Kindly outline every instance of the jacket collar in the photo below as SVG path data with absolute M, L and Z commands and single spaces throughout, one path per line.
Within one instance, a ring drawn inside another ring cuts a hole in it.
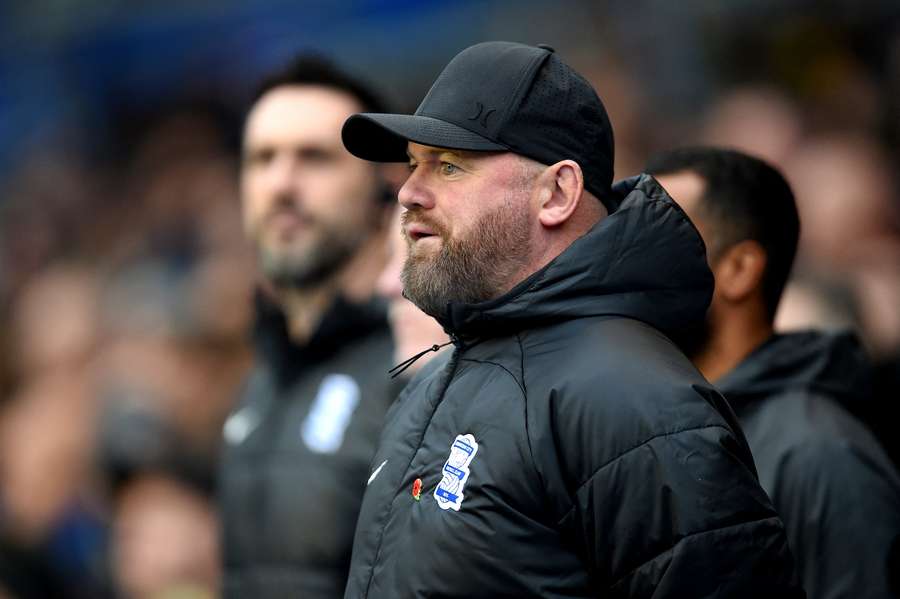
M 351 303 L 339 295 L 326 311 L 310 339 L 304 344 L 295 343 L 289 336 L 286 317 L 279 305 L 259 289 L 255 295 L 255 310 L 256 314 L 253 332 L 254 345 L 260 359 L 269 366 L 282 382 L 287 382 L 309 367 L 327 360 L 348 343 L 367 336 L 378 329 L 383 329 L 387 327 L 384 304 L 375 300 L 362 304 Z
M 618 208 L 546 266 L 497 299 L 477 304 L 450 303 L 438 319 L 447 331 L 461 343 L 586 316 L 614 315 L 642 320 L 674 338 L 703 320 L 713 289 L 713 279 L 707 264 L 704 245 L 697 231 L 685 214 L 650 175 L 641 175 L 616 184 L 614 190 L 622 199 Z
M 801 332 L 773 335 L 726 375 L 714 383 L 732 401 L 753 400 L 791 391 L 800 391 L 820 393 L 849 405 L 861 400 L 866 400 L 871 395 L 872 369 L 869 359 L 855 335 L 850 332 L 830 332 L 805 331 Z

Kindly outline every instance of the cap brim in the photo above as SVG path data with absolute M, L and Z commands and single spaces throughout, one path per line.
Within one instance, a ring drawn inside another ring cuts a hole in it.
M 436 118 L 414 115 L 367 113 L 361 113 L 350 116 L 342 127 L 342 140 L 345 147 L 354 155 L 365 160 L 381 162 L 406 162 L 408 158 L 406 151 L 408 141 L 430 146 L 454 149 L 478 151 L 499 151 L 508 150 L 507 146 L 496 143 L 466 129 Z

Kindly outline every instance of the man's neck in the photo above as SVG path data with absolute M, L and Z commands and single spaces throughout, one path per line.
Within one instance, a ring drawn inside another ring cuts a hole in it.
M 693 361 L 706 379 L 714 383 L 723 377 L 736 367 L 756 349 L 772 336 L 774 332 L 772 325 L 767 319 L 753 318 L 716 318 L 711 325 L 710 337 L 702 350 L 693 357 Z
M 519 283 L 546 266 L 561 255 L 576 241 L 587 233 L 608 215 L 606 208 L 594 196 L 587 193 L 582 199 L 584 203 L 562 227 L 544 231 L 543 235 L 533 240 L 532 255 L 528 260 L 496 297 L 507 293 Z
M 277 300 L 286 318 L 289 337 L 296 343 L 302 345 L 308 342 L 313 336 L 326 312 L 338 296 L 339 290 L 334 281 L 330 281 L 325 284 L 312 288 L 299 289 L 295 288 L 280 289 L 276 291 Z
M 289 336 L 295 343 L 304 344 L 312 338 L 326 313 L 339 295 L 354 303 L 363 303 L 372 296 L 377 278 L 386 260 L 384 232 L 380 231 L 370 235 L 348 262 L 344 265 L 331 277 L 315 287 L 305 288 L 284 288 L 275 290 L 275 295 L 287 320 Z

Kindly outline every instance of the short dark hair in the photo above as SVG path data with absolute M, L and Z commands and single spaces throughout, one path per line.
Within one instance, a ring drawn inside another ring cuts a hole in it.
M 799 217 L 794 196 L 788 183 L 776 168 L 762 160 L 735 150 L 711 147 L 691 147 L 672 150 L 655 155 L 648 163 L 646 171 L 653 175 L 662 175 L 691 172 L 702 178 L 705 184 L 698 208 L 714 227 L 713 248 L 709 248 L 711 262 L 717 260 L 724 250 L 743 240 L 754 240 L 762 246 L 767 255 L 767 265 L 762 281 L 765 305 L 769 318 L 773 319 L 796 255 L 800 229 Z
M 318 55 L 312 54 L 302 54 L 295 57 L 280 69 L 267 76 L 258 86 L 252 98 L 251 105 L 256 103 L 263 95 L 278 87 L 312 85 L 328 87 L 347 94 L 359 102 L 363 112 L 389 112 L 388 108 L 381 97 L 372 88 L 338 68 L 330 61 Z

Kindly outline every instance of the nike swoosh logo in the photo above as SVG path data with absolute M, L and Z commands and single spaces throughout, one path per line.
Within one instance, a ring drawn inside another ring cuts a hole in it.
M 369 478 L 367 482 L 367 486 L 372 483 L 379 474 L 388 461 L 387 458 L 376 468 Z

